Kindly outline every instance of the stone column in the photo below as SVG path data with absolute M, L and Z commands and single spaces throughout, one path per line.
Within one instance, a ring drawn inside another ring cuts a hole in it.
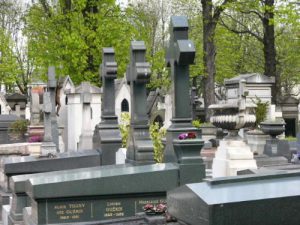
M 82 132 L 80 136 L 79 147 L 80 150 L 85 150 L 92 149 L 92 129 L 91 124 L 92 120 L 91 115 L 91 98 L 90 87 L 89 83 L 83 81 L 82 86 L 82 92 L 81 96 L 82 108 Z
M 53 142 L 52 133 L 51 113 L 52 109 L 51 104 L 51 97 L 49 92 L 45 92 L 43 96 L 43 102 L 44 122 L 44 139 L 41 148 L 41 155 L 46 155 L 50 153 L 51 154 L 56 154 L 57 150 L 56 146 Z
M 56 90 L 57 82 L 55 76 L 55 68 L 56 67 L 52 66 L 48 68 L 48 92 L 50 93 L 51 117 L 51 127 L 52 139 L 58 149 L 59 142 L 58 141 L 58 128 L 56 114 Z
M 146 84 L 149 82 L 151 73 L 150 68 L 150 64 L 146 62 L 145 56 L 146 54 L 146 48 L 144 42 L 140 41 L 131 41 L 130 63 L 127 69 L 126 76 L 127 80 L 130 85 L 131 97 L 131 122 L 129 140 L 129 144 L 127 152 L 127 162 L 135 164 L 141 164 L 154 163 L 153 154 L 153 144 L 150 138 L 149 131 L 148 119 L 146 107 L 147 98 L 146 93 Z
M 177 162 L 177 158 L 174 151 L 174 140 L 178 139 L 179 134 L 187 132 L 197 132 L 198 130 L 191 125 L 192 117 L 191 110 L 192 108 L 190 99 L 189 72 L 189 65 L 194 63 L 195 53 L 195 48 L 193 42 L 188 39 L 188 22 L 186 17 L 182 16 L 174 16 L 171 18 L 170 31 L 170 41 L 166 58 L 167 64 L 171 69 L 171 74 L 172 88 L 171 92 L 173 105 L 172 108 L 172 125 L 167 129 L 165 156 L 165 162 Z M 199 146 L 199 155 L 200 151 L 202 146 Z M 198 133 L 197 136 L 201 136 Z
M 102 97 L 101 112 L 101 121 L 95 128 L 93 139 L 93 149 L 101 149 L 102 153 L 102 165 L 108 165 L 116 163 L 116 154 L 117 150 L 121 147 L 122 140 L 121 135 L 119 129 L 117 116 L 115 114 L 115 86 L 114 81 L 117 77 L 117 64 L 115 61 L 115 53 L 113 48 L 103 48 L 102 59 L 103 61 L 100 67 L 100 75 L 102 78 L 103 85 L 102 83 L 103 92 Z
M 20 105 L 18 104 L 16 105 L 15 106 L 15 112 L 17 117 L 21 117 L 21 112 Z

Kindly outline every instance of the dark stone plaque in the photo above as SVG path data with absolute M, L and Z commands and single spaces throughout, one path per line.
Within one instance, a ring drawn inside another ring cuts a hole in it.
M 161 193 L 156 194 L 141 196 L 143 195 L 130 197 L 126 196 L 121 196 L 118 198 L 104 198 L 100 196 L 97 198 L 90 199 L 86 198 L 80 198 L 76 200 L 66 199 L 50 199 L 40 202 L 38 201 L 33 204 L 33 212 L 38 214 L 32 218 L 37 218 L 36 224 L 53 224 L 82 222 L 97 221 L 116 220 L 124 218 L 134 217 L 138 213 L 143 212 L 143 206 L 149 203 L 152 204 L 157 204 L 165 202 L 165 194 Z M 35 210 L 37 206 L 39 210 Z

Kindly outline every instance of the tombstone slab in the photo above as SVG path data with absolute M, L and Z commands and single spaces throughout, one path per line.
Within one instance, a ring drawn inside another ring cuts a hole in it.
M 299 172 L 290 173 L 286 173 L 267 175 L 251 175 L 232 178 L 213 179 L 212 181 L 185 185 L 168 192 L 167 201 L 169 213 L 185 224 L 194 225 L 237 225 L 241 224 L 246 225 L 268 225 L 279 224 L 296 225 L 300 223 L 295 213 L 300 210 L 300 189 L 298 188 L 300 184 Z
M 102 164 L 105 165 L 116 164 L 116 153 L 121 146 L 122 140 L 121 135 L 119 129 L 117 116 L 115 114 L 115 86 L 114 81 L 117 76 L 117 64 L 115 61 L 115 53 L 113 48 L 103 48 L 103 53 L 102 57 L 103 61 L 101 67 L 100 67 L 103 84 L 103 90 L 101 110 L 102 110 L 101 117 L 101 121 L 95 128 L 93 139 L 93 149 L 101 149 L 102 153 Z

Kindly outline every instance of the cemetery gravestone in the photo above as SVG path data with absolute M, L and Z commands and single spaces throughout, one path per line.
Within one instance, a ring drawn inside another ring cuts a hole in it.
M 300 184 L 299 171 L 297 172 L 279 172 L 275 174 L 268 174 L 241 176 L 233 178 L 221 178 L 201 183 L 188 184 L 168 192 L 167 200 L 169 213 L 178 219 L 182 224 L 197 225 L 270 225 L 278 224 L 283 225 L 299 225 L 299 219 L 295 216 L 300 209 L 300 189 L 298 188 Z
M 41 148 L 41 154 L 43 155 L 52 154 L 56 154 L 57 150 L 57 147 L 54 142 L 53 144 L 53 139 L 52 134 L 53 136 L 52 130 L 52 126 L 53 124 L 51 120 L 52 105 L 51 102 L 51 96 L 49 92 L 45 92 L 43 96 L 43 100 L 44 104 L 43 103 L 44 119 L 44 139 Z
M 51 114 L 50 112 L 51 120 L 51 132 L 52 140 L 56 146 L 57 150 L 58 148 L 59 143 L 58 138 L 58 128 L 56 114 L 56 92 L 57 84 L 55 72 L 55 68 L 54 66 L 50 66 L 48 69 L 48 84 L 47 86 L 49 94 L 50 92 Z
M 170 31 L 170 41 L 167 53 L 167 64 L 171 69 L 172 91 L 172 103 L 173 101 L 171 126 L 168 128 L 166 138 L 165 161 L 168 162 L 176 162 L 177 160 L 174 149 L 174 140 L 178 139 L 179 134 L 187 132 L 197 132 L 196 128 L 192 126 L 191 121 L 192 121 L 191 114 L 191 104 L 189 92 L 189 65 L 194 63 L 195 53 L 195 48 L 193 42 L 188 39 L 188 22 L 186 17 L 180 16 L 174 16 L 171 18 Z M 199 155 L 200 151 L 201 147 L 199 147 Z
M 102 78 L 103 86 L 102 84 L 103 91 L 102 98 L 101 111 L 102 109 L 101 117 L 101 121 L 95 128 L 93 139 L 93 149 L 101 149 L 102 153 L 102 165 L 108 165 L 116 163 L 116 152 L 121 146 L 122 138 L 119 129 L 117 116 L 115 114 L 115 85 L 114 81 L 117 76 L 117 64 L 115 61 L 115 53 L 113 48 L 103 48 L 103 53 L 102 57 L 103 61 L 100 70 Z
M 81 96 L 82 106 L 82 131 L 80 137 L 79 145 L 79 149 L 92 149 L 92 132 L 93 134 L 91 122 L 92 120 L 91 115 L 91 98 L 90 87 L 89 83 L 83 81 L 82 86 L 82 92 Z
M 146 53 L 146 48 L 144 42 L 140 41 L 131 41 L 130 63 L 127 69 L 126 76 L 127 81 L 130 85 L 131 97 L 131 118 L 130 127 L 129 142 L 127 152 L 127 162 L 133 164 L 154 163 L 153 154 L 153 144 L 150 138 L 148 120 L 147 109 L 146 104 L 147 100 L 146 91 L 146 85 L 150 80 L 150 64 L 145 61 Z

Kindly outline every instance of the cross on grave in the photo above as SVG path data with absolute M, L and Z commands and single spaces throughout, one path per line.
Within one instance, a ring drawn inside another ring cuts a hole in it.
M 58 128 L 56 114 L 55 110 L 56 104 L 56 90 L 57 84 L 55 72 L 55 68 L 54 66 L 50 66 L 48 69 L 48 85 L 47 83 L 48 92 L 50 93 L 51 109 L 51 128 L 52 140 L 58 148 Z
M 45 155 L 50 154 L 48 153 L 55 154 L 56 152 L 56 146 L 53 142 L 52 127 L 51 115 L 52 109 L 50 92 L 45 92 L 43 95 L 43 103 L 44 123 L 44 138 L 43 142 L 41 146 L 41 155 Z
M 171 90 L 172 100 L 173 104 L 172 109 L 172 125 L 168 128 L 166 138 L 165 161 L 168 162 L 177 162 L 177 158 L 174 151 L 174 141 L 178 140 L 178 135 L 182 133 L 191 132 L 198 133 L 197 129 L 191 125 L 192 120 L 191 115 L 192 108 L 190 98 L 189 73 L 189 65 L 194 64 L 195 54 L 195 48 L 193 42 L 188 39 L 188 19 L 184 16 L 171 16 L 170 33 L 170 40 L 166 58 L 167 66 L 171 68 L 171 79 L 172 83 Z M 202 146 L 199 141 L 199 152 Z
M 146 49 L 144 41 L 132 41 L 131 44 L 130 58 L 130 63 L 127 69 L 126 77 L 127 81 L 130 85 L 130 91 L 132 103 L 131 116 L 131 121 L 129 143 L 127 154 L 127 161 L 134 164 L 153 163 L 153 144 L 150 138 L 149 131 L 148 119 L 146 103 L 147 101 L 146 89 L 146 85 L 150 80 L 151 71 L 150 68 L 150 64 L 146 60 Z
M 114 81 L 117 77 L 117 64 L 115 61 L 115 53 L 113 48 L 103 48 L 102 61 L 103 59 L 103 61 L 100 67 L 100 75 L 102 79 L 103 85 L 102 83 L 103 93 L 103 97 L 101 106 L 102 114 L 101 116 L 103 120 L 115 119 L 116 118 L 115 111 L 115 92 Z
M 115 114 L 115 86 L 114 81 L 117 77 L 117 64 L 115 60 L 115 53 L 113 48 L 103 48 L 102 55 L 102 63 L 100 67 L 100 79 L 102 78 L 103 85 L 102 83 L 103 92 L 102 97 L 101 112 L 101 121 L 95 128 L 93 138 L 93 149 L 101 149 L 102 155 L 102 165 L 110 165 L 116 163 L 116 153 L 121 146 L 122 140 L 119 128 L 117 116 Z

